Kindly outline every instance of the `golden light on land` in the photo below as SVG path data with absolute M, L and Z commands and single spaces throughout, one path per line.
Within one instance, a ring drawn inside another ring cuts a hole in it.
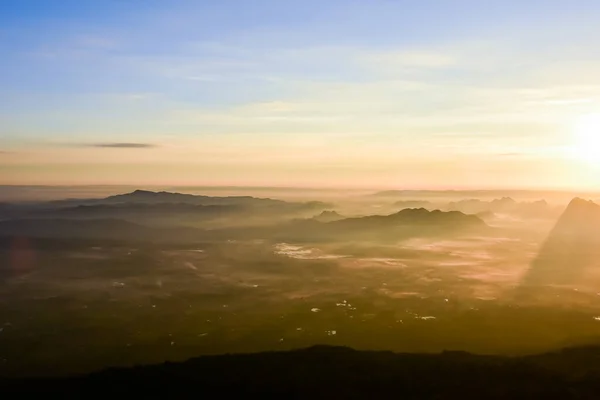
M 578 118 L 574 127 L 574 141 L 572 146 L 573 156 L 580 160 L 595 164 L 600 166 L 600 114 L 588 114 Z

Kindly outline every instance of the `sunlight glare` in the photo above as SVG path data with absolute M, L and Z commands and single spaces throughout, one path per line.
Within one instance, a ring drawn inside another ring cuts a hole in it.
M 600 114 L 590 114 L 579 117 L 574 128 L 574 137 L 573 150 L 574 156 L 580 160 L 596 164 L 600 164 Z

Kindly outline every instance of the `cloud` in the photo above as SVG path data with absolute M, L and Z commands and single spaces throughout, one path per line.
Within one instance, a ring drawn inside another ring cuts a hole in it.
M 214 82 L 219 80 L 219 76 L 215 75 L 195 75 L 191 76 L 187 76 L 181 77 L 184 79 L 193 81 L 208 82 Z
M 148 143 L 122 143 L 116 142 L 118 143 L 99 143 L 88 145 L 89 147 L 102 148 L 134 148 L 138 149 L 149 148 L 153 148 L 157 147 L 156 145 Z
M 88 35 L 84 35 L 74 38 L 74 45 L 78 47 L 83 48 L 95 50 L 113 50 L 118 48 L 118 41 L 113 38 L 100 36 Z
M 380 68 L 385 68 L 391 71 L 397 71 L 401 68 L 424 68 L 441 69 L 456 66 L 459 61 L 456 55 L 439 51 L 419 50 L 411 50 L 407 51 L 394 51 L 367 53 L 362 58 L 367 62 Z
M 522 155 L 522 153 L 512 152 L 507 152 L 505 153 L 500 153 L 496 154 L 499 156 L 506 157 L 517 157 Z

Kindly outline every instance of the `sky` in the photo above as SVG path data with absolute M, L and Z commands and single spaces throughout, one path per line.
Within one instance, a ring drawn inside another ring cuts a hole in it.
M 600 189 L 600 100 L 600 2 L 593 0 L 486 0 L 218 0 L 0 0 L 0 184 L 85 185 L 94 184 L 284 186 L 362 188 L 571 188 Z

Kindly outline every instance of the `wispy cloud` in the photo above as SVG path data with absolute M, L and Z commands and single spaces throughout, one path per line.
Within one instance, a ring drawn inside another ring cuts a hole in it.
M 118 41 L 111 37 L 98 36 L 94 35 L 82 35 L 77 37 L 73 41 L 73 45 L 81 48 L 85 48 L 95 50 L 112 50 L 117 48 L 119 44 Z
M 123 148 L 138 149 L 153 148 L 158 147 L 154 144 L 148 143 L 96 143 L 94 144 L 86 145 L 86 147 L 105 148 Z
M 505 153 L 500 153 L 496 154 L 499 156 L 506 157 L 517 157 L 523 155 L 522 153 L 512 152 L 507 152 Z
M 399 51 L 369 52 L 362 57 L 364 61 L 377 66 L 377 68 L 397 71 L 402 68 L 422 68 L 441 69 L 454 66 L 459 62 L 458 57 L 454 54 L 448 52 L 425 50 L 420 50 Z

